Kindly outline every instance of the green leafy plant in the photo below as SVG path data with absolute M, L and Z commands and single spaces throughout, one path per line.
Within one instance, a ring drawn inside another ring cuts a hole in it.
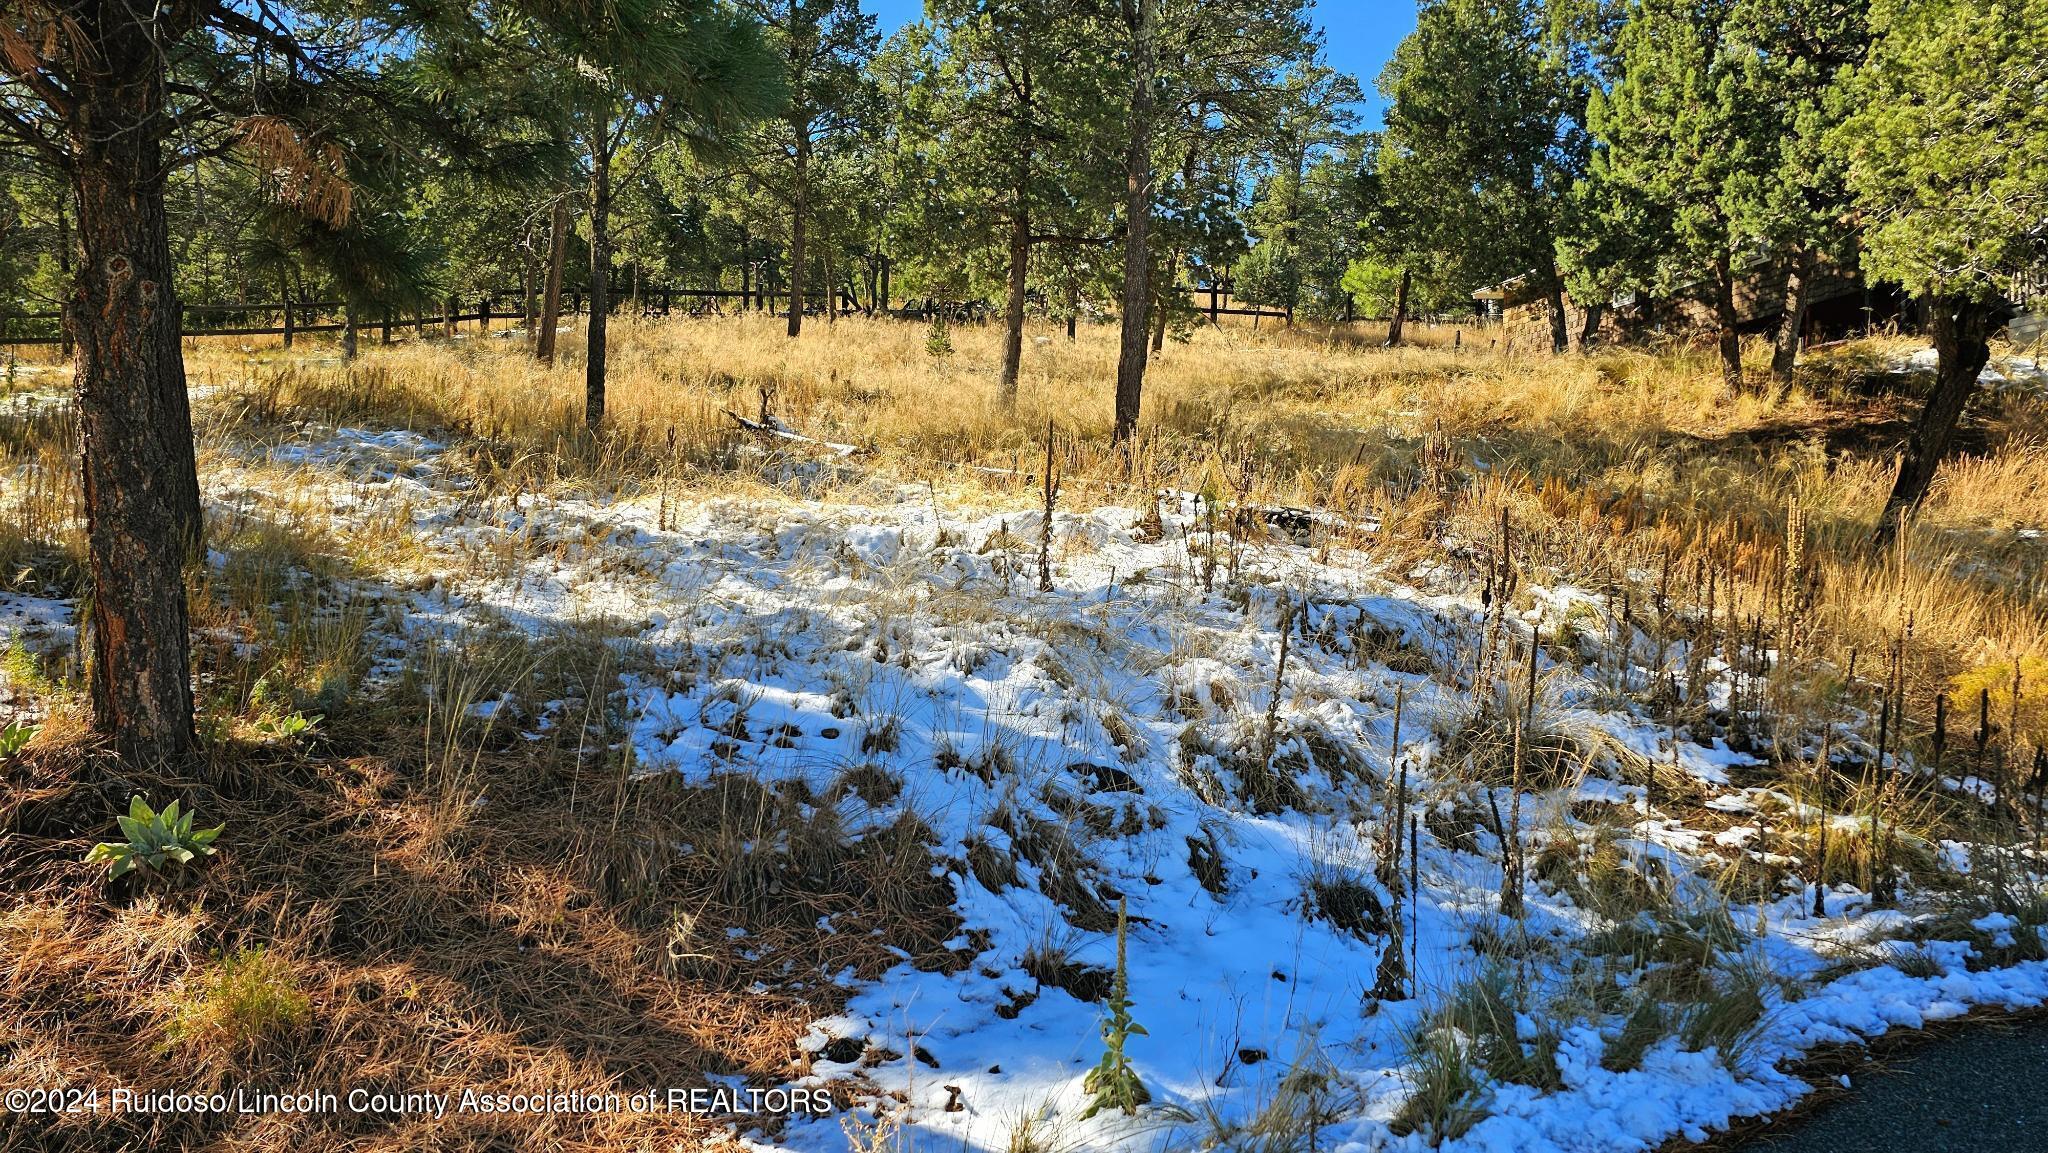
M 926 352 L 932 358 L 942 360 L 952 355 L 954 348 L 949 331 L 949 327 L 943 314 L 935 314 L 931 320 L 925 345 Z
M 1117 957 L 1112 986 L 1106 1003 L 1109 1011 L 1101 1029 L 1106 1049 L 1099 1063 L 1084 1078 L 1084 1088 L 1092 1098 L 1080 1117 L 1089 1119 L 1105 1108 L 1118 1108 L 1128 1116 L 1135 1116 L 1139 1107 L 1150 1101 L 1150 1094 L 1131 1065 L 1125 1051 L 1129 1037 L 1148 1035 L 1146 1029 L 1131 1016 L 1127 962 L 1127 901 L 1119 901 L 1117 929 Z
M 266 736 L 282 740 L 288 740 L 314 731 L 323 718 L 318 714 L 309 715 L 295 711 L 276 715 L 266 715 L 258 718 L 255 723 L 258 730 Z
M 193 813 L 181 813 L 175 799 L 160 812 L 155 811 L 139 795 L 132 797 L 129 812 L 116 818 L 127 841 L 99 843 L 85 857 L 86 863 L 105 863 L 109 865 L 109 880 L 118 878 L 132 871 L 161 872 L 167 864 L 182 866 L 200 857 L 211 856 L 216 850 L 211 846 L 225 825 L 193 830 Z
M 27 724 L 19 721 L 12 721 L 0 728 L 0 761 L 11 757 L 27 745 L 35 736 L 39 730 L 39 726 Z
M 188 983 L 178 996 L 166 1030 L 165 1049 L 188 1043 L 218 1043 L 238 1048 L 302 1026 L 311 1014 L 311 1002 L 288 964 L 264 948 L 251 945 L 218 956 L 217 963 Z

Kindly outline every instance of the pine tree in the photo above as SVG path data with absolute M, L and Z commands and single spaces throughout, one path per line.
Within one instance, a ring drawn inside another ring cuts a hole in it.
M 1871 10 L 1872 43 L 1867 61 L 1845 79 L 1841 99 L 1853 110 L 1830 139 L 1847 161 L 1847 182 L 1865 222 L 1863 264 L 1866 277 L 1897 281 L 1926 305 L 1938 360 L 1936 378 L 1879 521 L 1875 540 L 1888 543 L 1925 496 L 1989 356 L 1988 341 L 2012 310 L 2005 295 L 2014 273 L 2048 258 L 2048 104 L 2042 95 L 2048 35 L 2048 0 L 1878 0 Z
M 1746 102 L 1754 118 L 1774 126 L 1769 134 L 1758 134 L 1758 164 L 1740 169 L 1730 183 L 1729 200 L 1737 231 L 1773 251 L 1782 267 L 1782 310 L 1773 341 L 1772 376 L 1781 386 L 1790 382 L 1809 294 L 1824 262 L 1838 266 L 1854 262 L 1854 229 L 1841 158 L 1826 146 L 1826 137 L 1844 113 L 1837 91 L 1836 75 L 1861 61 L 1867 50 L 1867 4 L 1861 0 L 1738 0 L 1726 21 L 1728 50 L 1735 56 L 1733 83 L 1752 95 Z
M 1417 30 L 1400 44 L 1378 83 L 1389 104 L 1377 165 L 1382 260 L 1402 267 L 1433 266 L 1430 279 L 1460 284 L 1468 290 L 1516 276 L 1530 275 L 1548 302 L 1553 346 L 1560 353 L 1569 345 L 1556 243 L 1568 198 L 1587 161 L 1587 138 L 1581 121 L 1586 81 L 1542 0 L 1428 0 L 1418 14 Z
M 1124 444 L 1135 434 L 1154 329 L 1155 307 L 1174 286 L 1163 272 L 1155 219 L 1164 185 L 1179 173 L 1185 186 L 1196 176 L 1209 185 L 1220 170 L 1217 148 L 1204 148 L 1199 138 L 1212 133 L 1242 133 L 1247 124 L 1268 122 L 1290 65 L 1313 54 L 1315 41 L 1306 0 L 1099 0 L 1102 25 L 1111 30 L 1113 54 L 1125 92 L 1121 113 L 1123 273 L 1119 297 L 1120 333 L 1114 404 L 1113 440 Z
M 800 335 L 811 260 L 811 230 L 818 215 L 821 173 L 878 113 L 874 89 L 863 70 L 878 48 L 874 16 L 862 13 L 856 0 L 746 0 L 745 8 L 766 29 L 767 47 L 778 64 L 787 99 L 780 113 L 765 122 L 750 143 L 745 168 L 782 203 L 786 214 L 790 308 L 785 329 L 791 338 Z M 834 285 L 823 285 L 829 299 Z
M 950 237 L 967 260 L 992 252 L 1001 264 L 1004 328 L 998 398 L 1006 408 L 1015 405 L 1033 253 L 1046 245 L 1087 246 L 1107 243 L 1106 219 L 1115 190 L 1098 158 L 1113 146 L 1117 97 L 1107 45 L 1109 30 L 1088 12 L 1050 0 L 937 0 L 928 6 L 937 61 L 926 76 L 943 111 L 944 129 L 938 133 L 936 161 L 946 174 L 941 191 Z
M 1732 392 L 1742 387 L 1736 287 L 1744 242 L 1737 204 L 1739 189 L 1758 179 L 1777 129 L 1753 88 L 1743 84 L 1740 57 L 1723 42 L 1735 0 L 1635 0 L 1614 44 L 1615 82 L 1591 96 L 1587 121 L 1596 141 L 1582 205 L 1600 215 L 1579 223 L 1599 233 L 1627 238 L 1606 247 L 1605 256 L 1640 261 L 1633 268 L 1608 270 L 1614 283 L 1660 296 L 1691 295 L 1707 303 L 1716 329 L 1725 386 Z

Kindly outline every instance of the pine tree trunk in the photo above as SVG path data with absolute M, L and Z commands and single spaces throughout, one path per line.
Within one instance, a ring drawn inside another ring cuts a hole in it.
M 1125 156 L 1126 196 L 1126 246 L 1121 297 L 1120 345 L 1114 405 L 1113 442 L 1125 443 L 1134 435 L 1141 410 L 1143 380 L 1148 361 L 1146 341 L 1151 298 L 1149 228 L 1152 209 L 1152 145 L 1155 0 L 1122 0 L 1125 20 L 1132 37 L 1132 79 L 1129 134 Z
M 1902 452 L 1898 475 L 1874 534 L 1875 546 L 1888 545 L 1925 497 L 1939 465 L 1949 448 L 1962 414 L 1989 359 L 1988 339 L 2002 321 L 1996 310 L 1978 301 L 1959 297 L 1938 297 L 1931 301 L 1930 326 L 1938 358 L 1936 380 L 1915 430 Z
M 1167 274 L 1162 281 L 1155 276 L 1155 283 L 1160 283 L 1160 291 L 1153 294 L 1150 354 L 1155 357 L 1162 353 L 1169 317 L 1165 292 L 1175 289 L 1177 279 L 1172 270 L 1178 266 L 1178 253 L 1169 261 Z
M 571 226 L 567 195 L 558 195 L 552 207 L 548 262 L 535 343 L 536 360 L 551 367 L 556 359 L 557 338 L 562 302 L 562 286 L 569 230 Z
M 1794 253 L 1787 273 L 1783 307 L 1774 341 L 1771 371 L 1773 379 L 1782 386 L 1791 384 L 1800 342 L 1800 335 L 1810 293 L 1813 258 L 1806 249 L 1800 248 Z
M 69 80 L 77 102 L 67 118 L 81 257 L 67 319 L 76 341 L 75 386 L 89 555 L 90 694 L 95 728 L 133 762 L 156 762 L 183 753 L 194 741 L 184 563 L 198 548 L 201 527 L 198 485 L 164 201 L 165 64 L 149 16 L 116 4 L 72 9 L 97 57 Z
M 1732 395 L 1743 388 L 1738 327 L 1739 322 L 1734 297 L 1734 278 L 1729 255 L 1724 251 L 1716 256 L 1714 271 L 1714 303 L 1719 341 L 1719 350 L 1725 386 Z
M 593 433 L 602 426 L 606 404 L 606 342 L 610 302 L 609 287 L 610 258 L 609 215 L 611 209 L 610 148 L 604 136 L 610 129 L 601 123 L 597 130 L 600 138 L 594 150 L 591 181 L 590 236 L 591 257 L 589 317 L 587 327 L 585 423 Z
M 751 311 L 754 288 L 754 271 L 750 233 L 743 229 L 741 239 L 741 263 L 742 279 L 739 311 L 743 314 Z
M 1588 304 L 1584 310 L 1582 326 L 1578 347 L 1582 355 L 1591 351 L 1597 341 L 1600 328 L 1606 312 L 1607 304 L 1597 302 Z
M 352 362 L 358 355 L 358 336 L 359 318 L 356 304 L 352 298 L 344 301 L 344 321 L 341 342 L 341 351 L 344 362 Z
M 1568 321 L 1562 282 L 1553 269 L 1547 287 L 1547 300 L 1551 331 L 1553 355 L 1561 355 L 1569 351 Z
M 73 242 L 67 216 L 67 196 L 60 192 L 58 197 L 57 214 L 57 241 L 60 283 L 70 282 L 73 274 L 72 259 Z M 60 317 L 60 352 L 65 359 L 71 359 L 75 352 L 75 341 L 68 314 Z
M 804 307 L 803 295 L 807 256 L 806 251 L 807 238 L 806 230 L 809 201 L 808 175 L 809 141 L 806 133 L 798 131 L 794 156 L 794 170 L 789 276 L 790 309 L 786 327 L 786 335 L 794 339 L 801 334 Z
M 1014 410 L 1017 404 L 1025 321 L 1030 247 L 1030 222 L 1023 190 L 1019 187 L 1010 223 L 1008 282 L 1005 306 L 1005 324 L 1002 366 L 999 387 L 999 399 L 1004 411 Z
M 834 276 L 833 247 L 829 240 L 820 249 L 820 268 L 824 302 L 824 311 L 828 325 L 835 325 L 839 314 L 839 285 Z
M 529 342 L 533 339 L 540 277 L 540 258 L 534 254 L 529 244 L 524 255 L 521 282 L 521 320 L 527 331 L 527 338 Z
M 1389 348 L 1399 346 L 1403 340 L 1412 278 L 1410 269 L 1403 268 L 1397 290 L 1394 314 L 1390 322 L 1388 336 L 1384 346 Z

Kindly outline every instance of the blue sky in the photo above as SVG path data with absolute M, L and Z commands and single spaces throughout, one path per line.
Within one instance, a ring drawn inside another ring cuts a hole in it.
M 1316 6 L 1316 17 L 1325 34 L 1328 63 L 1355 76 L 1368 94 L 1368 118 L 1377 123 L 1381 104 L 1373 87 L 1379 72 L 1392 53 L 1396 44 L 1414 28 L 1416 16 L 1415 0 L 1321 0 Z M 884 36 L 923 14 L 923 0 L 861 0 L 863 8 L 876 14 Z

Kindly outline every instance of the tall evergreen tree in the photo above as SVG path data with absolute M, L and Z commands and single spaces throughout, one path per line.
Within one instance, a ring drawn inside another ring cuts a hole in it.
M 1213 131 L 1241 131 L 1245 123 L 1265 117 L 1290 65 L 1314 54 L 1315 38 L 1305 0 L 1104 0 L 1104 25 L 1111 29 L 1118 74 L 1125 88 L 1122 116 L 1124 266 L 1120 296 L 1120 341 L 1114 401 L 1113 438 L 1121 444 L 1135 434 L 1152 336 L 1153 307 L 1165 285 L 1155 284 L 1160 254 L 1154 247 L 1154 218 L 1162 175 L 1202 168 L 1214 172 L 1190 137 Z
M 1328 298 L 1349 260 L 1332 253 L 1356 237 L 1356 219 L 1340 221 L 1349 206 L 1339 207 L 1355 189 L 1355 183 L 1338 175 L 1348 167 L 1333 160 L 1354 143 L 1355 107 L 1364 98 L 1355 79 L 1308 59 L 1292 68 L 1276 94 L 1274 123 L 1268 125 L 1267 172 L 1246 215 L 1249 228 L 1261 241 L 1234 281 L 1252 289 L 1252 295 L 1237 294 L 1244 299 L 1281 305 L 1292 315 L 1302 303 L 1305 278 L 1321 288 L 1319 302 Z M 1332 229 L 1351 234 L 1340 239 Z
M 1630 256 L 1644 262 L 1616 279 L 1660 297 L 1689 293 L 1706 301 L 1714 320 L 1725 384 L 1731 392 L 1742 385 L 1736 289 L 1744 238 L 1739 194 L 1765 171 L 1777 128 L 1755 90 L 1742 82 L 1741 56 L 1726 43 L 1727 24 L 1737 0 L 1635 0 L 1614 45 L 1618 78 L 1609 89 L 1592 94 L 1587 120 L 1597 142 L 1588 180 L 1598 186 L 1583 201 L 1606 216 L 1590 225 L 1600 232 L 1630 238 L 1607 249 L 1608 257 Z
M 1556 244 L 1569 195 L 1587 163 L 1588 142 L 1581 120 L 1587 85 L 1567 45 L 1556 41 L 1550 9 L 1542 0 L 1425 0 L 1414 33 L 1401 43 L 1379 81 L 1389 105 L 1378 161 L 1380 203 L 1386 222 L 1380 233 L 1396 245 L 1395 263 L 1436 263 L 1441 277 L 1473 287 L 1527 274 L 1548 300 L 1553 347 L 1562 353 L 1569 344 Z
M 585 370 L 585 422 L 594 431 L 602 426 L 606 404 L 608 318 L 614 304 L 612 286 L 614 193 L 623 175 L 629 181 L 657 146 L 671 144 L 706 152 L 730 149 L 739 131 L 779 107 L 785 97 L 776 68 L 764 50 L 756 25 L 715 0 L 635 0 L 595 8 L 596 35 L 606 54 L 593 60 L 583 50 L 593 32 L 578 24 L 532 24 L 541 61 L 554 63 L 552 75 L 565 93 L 571 112 L 568 121 L 585 179 L 586 228 L 590 254 Z
M 171 172 L 208 157 L 245 155 L 267 172 L 275 198 L 314 219 L 340 224 L 351 214 L 346 155 L 321 130 L 371 84 L 359 64 L 388 25 L 372 17 L 339 28 L 322 23 L 318 10 L 209 0 L 182 0 L 146 6 L 95 0 L 11 4 L 0 33 L 8 48 L 0 54 L 0 131 L 65 179 L 77 221 L 77 264 L 64 324 L 75 341 L 74 378 L 87 518 L 90 640 L 89 687 L 95 726 L 131 758 L 157 761 L 186 751 L 194 737 L 184 566 L 201 538 L 200 501 L 180 337 L 182 307 L 170 241 L 165 189 Z
M 1924 498 L 1989 357 L 1988 341 L 2012 311 L 2008 294 L 2014 273 L 2048 259 L 2048 58 L 2048 0 L 1876 0 L 1871 11 L 1872 42 L 1867 61 L 1846 78 L 1841 96 L 1852 111 L 1831 138 L 1846 160 L 1847 181 L 1864 221 L 1864 266 L 1867 276 L 1895 281 L 1924 302 L 1938 359 L 1935 380 L 1878 523 L 1876 541 L 1887 543 Z
M 788 290 L 791 298 L 786 334 L 795 338 L 801 332 L 812 253 L 809 242 L 817 204 L 821 165 L 833 159 L 839 147 L 854 140 L 876 113 L 875 94 L 863 70 L 878 48 L 874 16 L 862 13 L 856 0 L 745 0 L 746 10 L 766 28 L 769 51 L 776 61 L 787 96 L 780 113 L 762 125 L 749 166 L 761 186 L 778 197 L 786 212 Z
M 1754 95 L 1745 103 L 1755 118 L 1772 126 L 1768 134 L 1758 134 L 1758 164 L 1738 171 L 1730 181 L 1729 198 L 1737 232 L 1765 246 L 1782 265 L 1782 309 L 1773 342 L 1772 375 L 1781 385 L 1791 380 L 1809 295 L 1823 266 L 1854 263 L 1854 229 L 1841 158 L 1826 146 L 1827 135 L 1843 114 L 1836 83 L 1839 73 L 1861 61 L 1867 48 L 1867 0 L 1738 0 L 1727 20 L 1729 50 L 1735 57 L 1733 84 Z
M 355 217 L 347 122 L 410 117 L 410 94 L 386 84 L 383 66 L 445 39 L 504 42 L 513 26 L 529 27 L 594 76 L 616 77 L 666 61 L 674 77 L 705 81 L 696 101 L 676 102 L 693 113 L 737 106 L 735 93 L 757 92 L 752 70 L 707 68 L 706 46 L 733 22 L 712 0 L 622 0 L 593 9 L 524 2 L 456 7 L 307 0 L 303 3 L 185 0 L 139 5 L 102 0 L 46 0 L 10 6 L 0 30 L 0 133 L 64 177 L 76 212 L 78 263 L 67 309 L 67 331 L 76 338 L 75 397 L 81 435 L 91 590 L 89 679 L 95 725 L 131 757 L 156 760 L 180 754 L 194 739 L 184 568 L 201 535 L 199 492 L 179 331 L 183 312 L 179 271 L 173 263 L 166 190 L 173 171 L 211 159 L 240 158 L 264 176 L 270 197 L 345 239 L 370 235 Z
M 1111 195 L 1096 159 L 1110 136 L 1117 96 L 1109 83 L 1112 72 L 1105 48 L 1106 30 L 1070 5 L 1044 0 L 933 0 L 927 7 L 936 37 L 937 66 L 929 73 L 948 112 L 938 161 L 946 173 L 945 190 L 966 244 L 993 247 L 1002 254 L 1004 332 L 998 394 L 1006 407 L 1016 403 L 1033 250 L 1045 244 L 1096 243 L 1095 224 Z

